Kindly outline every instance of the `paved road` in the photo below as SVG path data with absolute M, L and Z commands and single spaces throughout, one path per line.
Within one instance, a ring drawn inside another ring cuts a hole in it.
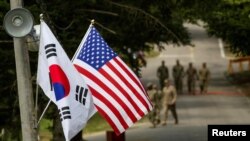
M 193 62 L 196 67 L 200 67 L 202 62 L 206 61 L 212 73 L 212 79 L 208 94 L 204 95 L 200 95 L 198 94 L 194 96 L 190 95 L 179 95 L 177 103 L 177 111 L 179 116 L 180 122 L 177 126 L 174 123 L 173 117 L 170 115 L 167 126 L 159 126 L 156 128 L 151 128 L 150 123 L 136 124 L 125 132 L 126 141 L 161 141 L 165 140 L 170 141 L 207 141 L 207 124 L 250 124 L 250 101 L 238 88 L 232 85 L 225 79 L 224 74 L 227 68 L 227 60 L 223 56 L 223 52 L 219 49 L 218 39 L 214 38 L 208 38 L 203 28 L 193 25 L 187 24 L 192 37 L 196 48 L 186 47 L 175 47 L 169 46 L 156 58 L 148 59 L 148 66 L 142 70 L 143 83 L 152 82 L 157 82 L 156 73 L 156 69 L 160 64 L 163 58 L 170 69 L 175 63 L 177 57 L 186 68 L 189 62 Z M 105 131 L 97 134 L 87 135 L 84 137 L 89 141 L 106 141 Z

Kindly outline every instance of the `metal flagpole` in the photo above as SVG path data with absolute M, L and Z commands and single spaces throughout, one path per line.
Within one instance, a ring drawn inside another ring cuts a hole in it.
M 47 104 L 40 117 L 36 125 L 37 128 L 41 120 L 48 108 L 51 102 L 51 99 Z
M 38 128 L 38 126 L 41 120 L 48 108 L 51 102 L 51 99 L 50 99 L 42 113 L 39 119 L 36 124 L 36 128 Z M 38 102 L 38 84 L 35 86 L 37 87 L 36 92 L 36 105 L 35 106 L 37 110 Z M 43 14 L 40 14 L 40 21 L 43 21 Z M 37 116 L 36 119 L 37 121 Z
M 95 19 L 91 20 L 91 24 L 90 24 L 88 29 L 84 36 L 82 41 L 81 42 L 74 55 L 71 60 L 71 61 L 74 60 L 74 59 L 77 55 L 79 53 L 79 49 L 82 47 L 85 42 L 88 35 L 90 31 L 92 26 L 93 26 L 95 21 L 93 20 Z

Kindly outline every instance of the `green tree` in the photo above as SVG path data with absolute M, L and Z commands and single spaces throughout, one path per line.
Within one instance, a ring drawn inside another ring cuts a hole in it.
M 190 40 L 186 28 L 183 27 L 184 17 L 180 11 L 179 13 L 179 4 L 176 0 L 150 1 L 124 1 L 120 0 L 115 2 L 108 0 L 90 0 L 80 1 L 74 0 L 70 1 L 50 0 L 24 0 L 24 7 L 31 11 L 35 19 L 35 24 L 39 24 L 39 17 L 40 13 L 44 13 L 44 19 L 57 37 L 70 57 L 72 57 L 87 29 L 90 23 L 90 20 L 95 19 L 95 25 L 109 45 L 116 51 L 123 56 L 127 63 L 138 70 L 139 66 L 137 64 L 133 64 L 133 53 L 137 53 L 139 51 L 145 51 L 149 50 L 149 46 L 145 46 L 145 42 L 151 42 L 158 43 L 161 41 L 168 43 L 173 43 L 178 45 L 183 44 L 189 44 Z M 0 52 L 1 62 L 1 71 L 0 78 L 7 81 L 1 81 L 0 90 L 2 95 L 6 94 L 5 99 L 0 99 L 0 104 L 3 109 L 14 109 L 8 118 L 5 122 L 4 127 L 9 126 L 10 132 L 19 134 L 20 126 L 17 92 L 16 89 L 16 79 L 14 55 L 12 42 L 1 42 Z M 31 70 L 33 76 L 35 77 L 37 66 L 37 52 L 30 52 Z M 4 16 L 9 9 L 9 2 L 6 0 L 0 0 L 0 5 L 1 9 L 0 13 L 1 19 L 0 17 L 1 23 Z M 6 34 L 4 30 L 0 30 L 0 37 L 1 41 L 12 41 L 12 38 Z M 39 98 L 39 108 L 43 109 L 48 99 L 43 95 L 41 100 Z M 55 114 L 48 114 L 49 118 L 54 119 L 57 113 L 53 112 Z M 14 135 L 13 140 L 18 137 L 18 135 Z M 128 53 L 128 47 L 132 51 Z M 53 105 L 49 110 L 53 110 Z M 54 131 L 58 131 L 56 126 Z M 1 113 L 1 117 L 5 112 Z M 8 124 L 10 120 L 12 124 Z M 15 128 L 18 124 L 19 128 Z M 55 136 L 59 134 L 54 133 Z
M 235 53 L 245 55 L 249 55 L 250 53 L 250 46 L 249 48 L 250 42 L 249 38 L 250 36 L 250 19 L 249 15 L 250 11 L 250 1 L 248 0 L 239 1 L 235 0 L 224 0 L 219 4 L 217 8 L 207 14 L 203 19 L 207 24 L 206 27 L 210 35 L 215 35 L 215 36 L 223 39 L 223 41 L 230 45 L 230 49 Z
M 228 44 L 232 52 L 243 55 L 250 55 L 250 50 L 249 46 L 250 42 L 249 38 L 250 32 L 250 15 L 249 17 L 250 9 L 250 0 L 208 0 L 210 1 L 202 0 L 193 0 L 192 2 L 187 0 L 181 0 L 180 5 L 180 12 L 182 12 L 183 18 L 189 21 L 196 22 L 197 20 L 201 20 L 205 23 L 205 27 L 207 31 L 210 36 L 215 36 L 221 39 Z

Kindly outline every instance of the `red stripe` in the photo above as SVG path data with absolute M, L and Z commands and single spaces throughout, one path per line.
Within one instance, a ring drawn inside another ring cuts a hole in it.
M 129 76 L 137 85 L 137 86 L 141 88 L 141 89 L 144 93 L 146 97 L 150 104 L 149 107 L 152 107 L 153 104 L 152 103 L 149 99 L 148 93 L 145 91 L 144 87 L 141 83 L 141 81 L 137 78 L 135 74 L 133 76 L 133 71 L 131 71 L 123 62 L 122 64 L 122 60 L 118 60 L 121 58 L 117 59 L 119 58 L 114 58 L 113 60 L 126 72 Z
M 120 86 L 118 82 L 113 79 L 113 77 L 108 74 L 105 70 L 101 69 L 98 71 L 103 74 L 106 78 L 107 79 L 113 84 L 114 84 L 117 89 L 126 97 L 133 107 L 134 107 L 141 117 L 144 115 L 144 114 L 138 106 L 134 101 L 128 94 L 124 89 L 124 88 Z M 125 109 L 128 109 L 128 111 L 126 110 L 126 111 L 134 123 L 135 121 L 136 123 L 137 119 L 133 113 L 127 105 L 124 106 L 127 106 L 123 108 Z M 109 63 L 107 64 L 105 64 L 109 66 L 111 64 Z
M 123 75 L 110 63 L 105 64 L 122 80 L 133 93 L 139 100 L 144 106 L 146 104 L 143 102 L 144 100 L 141 95 L 137 92 L 127 80 L 128 79 L 125 79 Z M 134 101 L 127 93 L 128 92 L 123 92 L 126 93 L 126 96 L 133 106 L 138 112 L 141 117 L 145 115 L 145 114 L 138 106 Z M 117 84 L 117 85 L 121 86 L 118 84 Z M 122 90 L 124 90 L 123 87 Z M 145 107 L 147 107 L 146 105 Z
M 93 81 L 106 91 L 109 95 L 111 93 L 113 94 L 109 96 L 113 97 L 119 104 L 123 103 L 125 105 L 121 99 L 115 95 L 109 87 L 108 87 L 101 81 L 95 76 L 87 70 L 75 64 L 76 69 L 81 73 L 83 74 L 87 77 Z M 128 126 L 127 124 L 120 113 L 110 101 L 106 99 L 103 95 L 97 92 L 94 88 L 90 88 L 90 90 L 94 97 L 95 97 L 107 105 L 107 107 L 109 107 L 113 113 L 117 116 L 118 119 L 125 129 L 129 127 Z
M 121 63 L 117 58 L 113 58 L 114 61 L 127 73 L 132 80 L 136 83 L 139 88 L 140 86 L 141 91 L 142 90 L 145 94 L 146 92 L 144 88 L 140 83 L 141 83 L 138 78 L 134 77 L 134 74 L 133 76 L 129 70 L 128 69 L 130 68 L 128 68 Z
M 95 106 L 100 114 L 101 114 L 102 117 L 104 117 L 113 129 L 117 135 L 121 133 L 120 132 L 118 128 L 117 128 L 115 124 L 112 120 L 106 113 L 106 112 L 101 109 L 101 108 L 96 105 Z
M 139 77 L 138 79 L 134 73 L 133 75 L 133 71 L 129 69 L 126 65 L 126 64 L 123 63 L 121 59 L 120 61 L 120 57 L 118 60 L 118 58 L 114 58 L 114 60 L 127 74 L 131 76 L 130 77 L 137 85 L 137 86 L 141 88 L 141 89 L 144 93 L 146 97 L 150 104 L 150 107 L 154 106 L 153 105 L 149 98 L 149 96 L 143 85 L 142 86 L 140 79 L 139 81 Z
M 132 83 L 128 82 L 126 78 L 115 68 L 114 67 L 113 65 L 108 66 L 115 72 L 113 73 L 116 73 L 118 77 L 122 79 L 123 82 L 124 80 L 124 82 L 135 95 L 141 102 L 146 108 L 149 112 L 150 110 L 149 105 L 147 103 L 144 99 L 138 92 L 131 84 Z M 128 72 L 126 68 L 122 68 L 127 74 L 132 80 L 133 78 L 131 77 L 133 77 L 130 72 Z M 117 60 L 116 62 L 118 62 Z
M 90 87 L 90 91 L 93 92 L 93 93 L 95 97 L 96 98 L 103 102 L 113 113 L 117 118 L 125 130 L 126 129 L 129 127 L 124 120 L 122 116 L 112 103 L 108 100 L 102 95 L 94 89 L 95 88 Z M 106 118 L 110 116 L 105 112 L 107 111 L 103 111 L 103 114 L 105 114 L 104 117 L 108 122 L 110 120 Z M 117 125 L 112 121 L 112 123 L 110 123 L 111 127 L 115 129 L 116 127 L 117 129 Z

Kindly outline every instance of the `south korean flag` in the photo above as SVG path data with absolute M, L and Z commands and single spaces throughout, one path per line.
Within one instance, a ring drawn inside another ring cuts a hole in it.
M 45 22 L 41 20 L 41 27 L 40 44 L 38 64 L 37 82 L 41 87 L 46 95 L 57 105 L 59 114 L 63 129 L 66 141 L 69 141 L 78 133 L 84 128 L 88 120 L 96 111 L 93 102 L 92 95 L 88 89 L 88 87 L 82 77 L 75 68 L 63 49 Z

